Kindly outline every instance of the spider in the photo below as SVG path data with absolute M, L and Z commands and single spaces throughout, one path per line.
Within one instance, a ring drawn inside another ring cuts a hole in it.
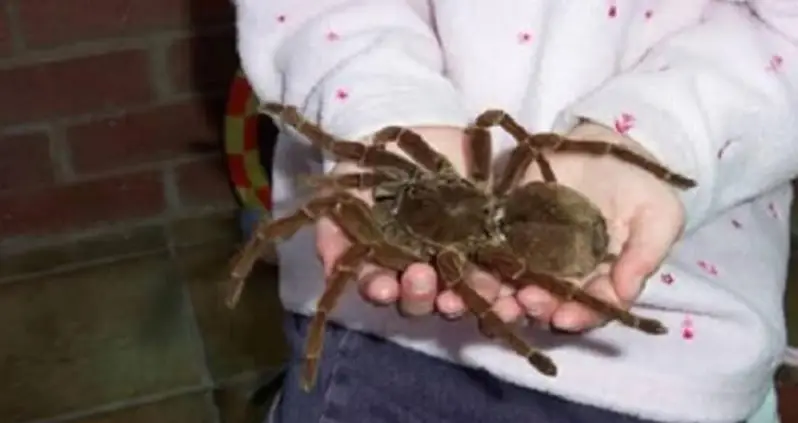
M 314 387 L 326 321 L 346 286 L 365 261 L 401 272 L 414 262 L 432 263 L 443 285 L 460 295 L 467 309 L 475 315 L 484 335 L 499 339 L 545 376 L 557 376 L 557 366 L 547 355 L 530 346 L 491 310 L 491 304 L 466 283 L 466 276 L 475 268 L 487 270 L 515 288 L 536 284 L 561 299 L 577 301 L 614 320 L 648 334 L 662 334 L 668 331 L 659 321 L 637 316 L 591 295 L 564 278 L 585 277 L 603 263 L 612 263 L 616 256 L 608 252 L 609 238 L 606 223 L 599 209 L 582 194 L 559 183 L 543 152 L 567 151 L 595 155 L 608 155 L 636 166 L 677 187 L 686 189 L 695 186 L 695 182 L 623 147 L 601 141 L 571 140 L 554 133 L 530 134 L 503 110 L 486 110 L 466 129 L 470 139 L 469 174 L 461 177 L 450 162 L 413 131 L 394 125 L 374 133 L 371 144 L 337 139 L 303 117 L 294 106 L 266 102 L 262 111 L 291 127 L 339 161 L 354 162 L 368 171 L 354 173 L 318 176 L 310 179 L 322 191 L 293 213 L 271 221 L 263 220 L 234 263 L 227 306 L 235 307 L 254 263 L 270 240 L 290 237 L 304 226 L 326 215 L 338 224 L 352 244 L 336 261 L 311 322 L 304 355 L 301 385 L 306 392 Z M 517 140 L 504 170 L 493 184 L 489 183 L 493 144 L 489 130 L 497 125 Z M 518 181 L 534 161 L 539 166 L 543 179 L 518 186 Z M 373 206 L 348 192 L 352 189 L 371 189 Z M 408 159 L 385 148 L 393 142 Z

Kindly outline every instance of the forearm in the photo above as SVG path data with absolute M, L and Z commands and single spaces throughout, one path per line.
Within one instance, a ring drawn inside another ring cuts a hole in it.
M 293 104 L 306 116 L 337 137 L 349 139 L 361 138 L 387 125 L 424 126 L 462 126 L 468 121 L 455 88 L 443 74 L 443 61 L 437 40 L 428 23 L 403 0 L 321 1 L 298 5 L 293 1 L 237 0 L 239 47 L 243 68 L 260 100 Z
M 569 108 L 563 118 L 562 126 L 573 125 L 582 117 L 618 130 L 636 141 L 663 164 L 698 181 L 699 186 L 682 194 L 687 210 L 689 228 L 697 226 L 711 215 L 786 182 L 798 173 L 798 127 L 796 123 L 798 90 L 798 69 L 787 65 L 798 60 L 798 50 L 790 40 L 767 24 L 752 18 L 744 6 L 721 5 L 708 12 L 705 22 L 668 39 L 632 69 L 620 74 L 595 93 Z

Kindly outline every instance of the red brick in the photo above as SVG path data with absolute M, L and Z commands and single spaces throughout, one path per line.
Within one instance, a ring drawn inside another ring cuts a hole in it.
M 3 8 L 0 8 L 0 56 L 2 56 L 10 54 L 12 49 L 11 32 L 7 14 Z
M 19 190 L 52 183 L 53 179 L 53 172 L 49 149 L 49 138 L 43 133 L 25 134 L 0 136 L 0 192 L 11 190 Z
M 16 93 L 16 95 L 0 95 L 0 123 L 17 122 L 104 110 L 129 105 L 140 104 L 152 98 L 152 91 L 149 74 L 148 58 L 144 51 L 132 50 L 77 58 L 64 61 L 43 63 L 0 70 L 0 93 Z
M 101 223 L 156 216 L 165 210 L 165 202 L 161 176 L 156 173 L 141 173 L 78 183 L 46 190 L 40 190 L 28 193 L 17 193 L 0 196 L 0 238 L 21 235 L 42 235 L 81 229 Z
M 123 166 L 167 160 L 194 152 L 199 145 L 211 145 L 218 150 L 221 131 L 222 102 L 216 99 L 198 100 L 177 104 L 153 108 L 143 112 L 126 115 L 120 118 L 92 122 L 67 129 L 67 139 L 76 172 L 86 173 L 118 168 Z
M 134 35 L 156 30 L 181 28 L 192 29 L 208 25 L 232 22 L 234 14 L 230 0 L 37 0 L 24 0 L 19 2 L 19 9 L 21 24 L 26 42 L 32 47 L 42 47 L 100 38 Z
M 177 169 L 177 181 L 181 203 L 186 206 L 192 207 L 199 206 L 233 206 L 236 200 L 227 175 L 227 168 L 221 156 L 217 158 L 200 160 L 182 165 Z
M 178 92 L 187 92 L 191 91 L 208 92 L 227 91 L 238 68 L 238 60 L 234 33 L 224 33 L 223 34 L 213 35 L 196 36 L 176 41 L 169 49 L 169 56 L 170 74 L 173 86 Z

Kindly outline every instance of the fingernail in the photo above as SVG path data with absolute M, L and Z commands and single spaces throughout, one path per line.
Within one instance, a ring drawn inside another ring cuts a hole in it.
M 548 330 L 552 333 L 556 335 L 573 336 L 577 335 L 577 333 L 571 330 L 566 329 L 550 324 L 548 326 Z
M 372 293 L 373 299 L 381 303 L 389 302 L 392 298 L 393 293 L 391 288 L 388 286 L 377 286 L 379 287 L 373 288 Z
M 566 314 L 564 315 L 558 315 L 553 321 L 555 327 L 559 329 L 568 331 L 572 331 L 576 325 L 576 322 L 574 316 L 570 314 Z
M 542 316 L 544 309 L 544 303 L 540 301 L 527 301 L 523 304 L 528 315 L 534 318 L 538 318 Z
M 425 295 L 429 294 L 433 291 L 434 287 L 432 281 L 428 279 L 419 278 L 411 281 L 410 286 L 410 290 L 412 294 L 417 295 Z
M 557 315 L 553 320 L 552 326 L 557 329 L 563 332 L 568 333 L 579 333 L 584 330 L 584 326 L 580 320 L 577 316 L 570 314 Z

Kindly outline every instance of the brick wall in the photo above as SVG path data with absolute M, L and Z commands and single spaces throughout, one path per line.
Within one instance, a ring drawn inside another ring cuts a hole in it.
M 0 5 L 0 236 L 6 249 L 27 244 L 31 238 L 80 232 L 120 223 L 166 219 L 213 208 L 231 208 L 234 204 L 219 151 L 225 89 L 237 67 L 232 26 L 233 9 L 227 0 L 4 0 Z
M 148 422 L 254 423 L 262 421 L 265 404 L 252 404 L 251 396 L 263 376 L 271 375 L 284 359 L 275 267 L 260 265 L 236 311 L 227 310 L 222 303 L 229 262 L 239 240 L 233 200 L 220 150 L 226 89 L 237 66 L 230 0 L 0 0 L 0 323 L 0 422 L 11 423 L 54 421 L 75 423 Z

